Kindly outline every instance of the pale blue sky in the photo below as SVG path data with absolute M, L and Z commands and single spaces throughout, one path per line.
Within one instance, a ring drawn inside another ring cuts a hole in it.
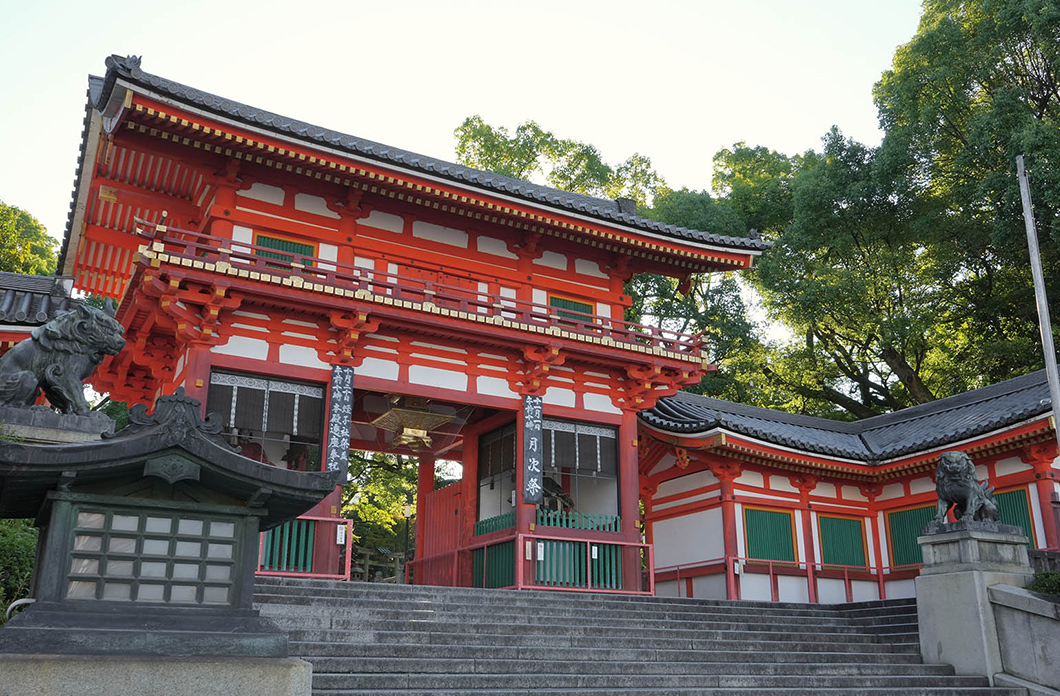
M 511 128 L 529 118 L 560 136 L 592 142 L 615 164 L 634 152 L 646 154 L 672 187 L 710 188 L 713 153 L 740 140 L 791 154 L 815 147 L 833 123 L 849 136 L 874 145 L 879 139 L 871 86 L 890 65 L 895 48 L 914 36 L 920 12 L 920 0 L 718 0 L 636 2 L 459 0 L 304 2 L 189 0 L 179 2 L 97 3 L 38 0 L 6 7 L 4 41 L 0 46 L 3 97 L 0 106 L 0 200 L 30 210 L 56 237 L 63 233 L 72 188 L 89 74 L 103 74 L 107 54 L 141 54 L 145 71 L 304 121 L 444 159 L 453 159 L 453 131 L 466 116 L 478 113 L 490 123 Z

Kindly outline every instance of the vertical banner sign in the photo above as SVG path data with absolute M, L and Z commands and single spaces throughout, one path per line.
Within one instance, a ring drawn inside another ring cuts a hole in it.
M 352 385 L 354 370 L 351 366 L 333 365 L 330 388 L 330 404 L 326 464 L 327 470 L 346 470 L 348 466 L 353 399 Z
M 542 421 L 542 397 L 526 395 L 524 399 L 524 406 L 523 441 L 524 445 L 523 460 L 523 479 L 524 483 L 523 498 L 524 503 L 539 505 L 543 502 L 543 478 L 542 459 L 543 444 Z

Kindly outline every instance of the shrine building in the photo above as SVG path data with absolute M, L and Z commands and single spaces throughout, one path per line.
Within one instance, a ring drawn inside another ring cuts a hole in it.
M 112 56 L 104 78 L 90 77 L 81 154 L 59 269 L 80 290 L 116 298 L 128 348 L 102 364 L 91 385 L 116 400 L 149 404 L 180 387 L 222 418 L 230 444 L 263 464 L 298 470 L 346 469 L 350 449 L 412 455 L 419 459 L 416 550 L 408 571 L 412 583 L 427 584 L 828 601 L 902 595 L 917 569 L 907 541 L 934 502 L 931 474 L 940 447 L 965 449 L 998 486 L 1006 516 L 1023 520 L 1035 546 L 1056 548 L 1053 421 L 1047 403 L 1021 410 L 999 397 L 965 396 L 858 423 L 823 422 L 681 393 L 711 370 L 703 338 L 625 321 L 624 283 L 640 272 L 675 277 L 747 269 L 769 244 L 671 226 L 637 216 L 632 201 L 598 199 L 474 170 L 279 116 L 146 73 L 137 58 Z M 351 560 L 336 492 L 305 516 L 263 534 L 258 572 L 348 578 Z M 435 461 L 459 461 L 463 479 L 435 491 Z M 1040 378 L 1028 377 L 1020 399 L 1041 402 Z

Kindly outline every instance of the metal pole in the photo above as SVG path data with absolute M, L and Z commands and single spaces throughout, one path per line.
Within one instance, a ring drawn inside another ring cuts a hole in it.
M 1060 408 L 1060 378 L 1058 372 L 1050 318 L 1034 218 L 1029 184 L 1025 168 L 1023 154 L 1016 157 L 1017 170 L 1030 255 L 1030 260 L 1044 354 L 1047 378 L 1054 421 L 1054 432 L 1058 439 L 1058 447 L 1060 447 L 1060 430 L 1055 425 L 1057 413 Z

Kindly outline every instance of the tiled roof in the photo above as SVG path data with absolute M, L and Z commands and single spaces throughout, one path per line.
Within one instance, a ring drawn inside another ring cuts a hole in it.
M 69 298 L 73 278 L 65 277 L 35 276 L 0 271 L 0 327 L 7 325 L 18 325 L 22 326 L 42 324 L 76 305 L 77 301 Z
M 663 431 L 685 435 L 721 430 L 812 453 L 872 463 L 938 447 L 988 433 L 1050 412 L 1049 392 L 1044 371 L 1039 371 L 970 392 L 855 422 L 845 422 L 785 413 L 682 392 L 672 397 L 661 399 L 655 407 L 640 414 L 643 423 Z
M 104 79 L 92 85 L 90 92 L 97 108 L 105 107 L 118 77 L 164 96 L 234 120 L 313 144 L 341 150 L 356 156 L 443 178 L 484 190 L 507 195 L 570 212 L 574 212 L 669 237 L 679 241 L 757 252 L 767 249 L 772 243 L 756 238 L 729 237 L 662 223 L 622 211 L 616 201 L 564 191 L 444 161 L 306 123 L 204 92 L 142 71 L 139 57 L 110 56 L 106 62 L 108 70 Z

